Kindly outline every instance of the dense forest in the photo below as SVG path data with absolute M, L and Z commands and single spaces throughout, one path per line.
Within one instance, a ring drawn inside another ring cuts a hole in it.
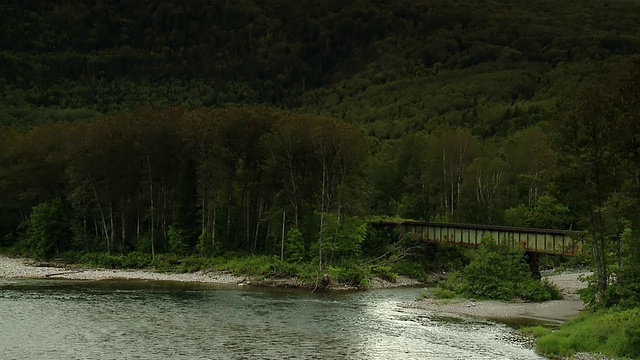
M 268 1 L 264 0 L 96 1 L 13 1 L 0 6 L 0 243 L 45 258 L 71 251 L 185 255 L 233 252 L 282 256 L 291 262 L 312 261 L 321 269 L 386 254 L 393 245 L 380 240 L 366 222 L 371 216 L 581 230 L 589 233 L 596 270 L 593 303 L 640 303 L 637 239 L 640 190 L 639 113 L 640 75 L 638 1 L 471 1 Z

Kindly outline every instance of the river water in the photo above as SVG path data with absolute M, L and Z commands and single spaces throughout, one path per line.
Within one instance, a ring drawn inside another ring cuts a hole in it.
M 423 290 L 418 288 L 385 289 L 354 292 L 311 292 L 307 290 L 227 287 L 195 284 L 127 281 L 96 282 L 20 279 L 0 279 L 0 359 L 311 359 L 544 359 L 533 351 L 529 342 L 508 326 L 486 321 L 449 317 L 423 310 L 406 308 L 401 305 L 417 298 Z

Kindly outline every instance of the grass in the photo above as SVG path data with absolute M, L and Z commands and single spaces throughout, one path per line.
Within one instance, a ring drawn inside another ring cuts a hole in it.
M 553 331 L 548 328 L 543 326 L 537 325 L 539 326 L 527 327 L 521 328 L 520 331 L 524 334 L 532 335 L 535 338 L 539 338 L 547 335 L 551 333 Z
M 520 331 L 531 334 L 536 338 L 536 344 L 538 351 L 548 356 L 561 357 L 569 357 L 578 352 L 599 353 L 610 357 L 631 358 L 636 358 L 640 356 L 640 308 L 625 310 L 610 309 L 605 311 L 584 313 L 572 320 L 562 325 L 559 330 L 555 331 L 539 327 L 524 328 Z
M 430 290 L 435 299 L 452 299 L 456 297 L 457 296 L 456 292 L 452 291 L 453 290 L 446 289 L 439 287 L 435 287 Z
M 168 254 L 159 254 L 154 258 L 149 254 L 138 252 L 133 252 L 126 254 L 113 254 L 93 252 L 86 253 L 76 252 L 71 252 L 61 255 L 65 263 L 83 266 L 116 269 L 152 269 L 157 272 L 178 273 L 190 273 L 209 270 L 222 271 L 228 271 L 240 276 L 256 277 L 261 279 L 295 277 L 303 284 L 310 287 L 323 285 L 328 281 L 363 288 L 369 287 L 369 279 L 376 276 L 395 283 L 398 275 L 388 266 L 370 266 L 346 263 L 332 265 L 319 273 L 316 262 L 281 262 L 278 256 L 257 255 L 230 253 L 223 256 L 208 257 L 199 255 L 183 256 Z

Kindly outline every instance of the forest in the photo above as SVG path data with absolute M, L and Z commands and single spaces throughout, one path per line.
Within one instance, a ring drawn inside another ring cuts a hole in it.
M 582 231 L 590 237 L 594 275 L 583 298 L 595 307 L 636 308 L 640 302 L 640 253 L 637 230 L 640 225 L 640 38 L 640 3 L 631 0 L 609 1 L 483 1 L 461 0 L 387 1 L 365 0 L 330 1 L 204 0 L 164 1 L 11 1 L 0 4 L 0 247 L 36 258 L 111 259 L 127 266 L 145 266 L 162 257 L 191 258 L 262 256 L 265 273 L 284 263 L 334 273 L 343 268 L 346 281 L 363 282 L 367 271 L 388 275 L 424 273 L 424 255 L 407 256 L 398 246 L 402 241 L 371 225 L 381 219 L 407 219 L 516 226 Z

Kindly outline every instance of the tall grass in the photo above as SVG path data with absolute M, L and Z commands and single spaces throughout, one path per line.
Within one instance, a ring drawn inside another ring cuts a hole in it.
M 538 327 L 523 329 L 523 331 L 533 334 L 537 339 L 537 348 L 540 352 L 550 356 L 568 357 L 578 352 L 600 353 L 612 357 L 636 358 L 640 356 L 640 308 L 625 310 L 612 309 L 604 311 L 584 313 L 572 320 L 562 325 L 560 329 L 556 331 L 545 330 Z

